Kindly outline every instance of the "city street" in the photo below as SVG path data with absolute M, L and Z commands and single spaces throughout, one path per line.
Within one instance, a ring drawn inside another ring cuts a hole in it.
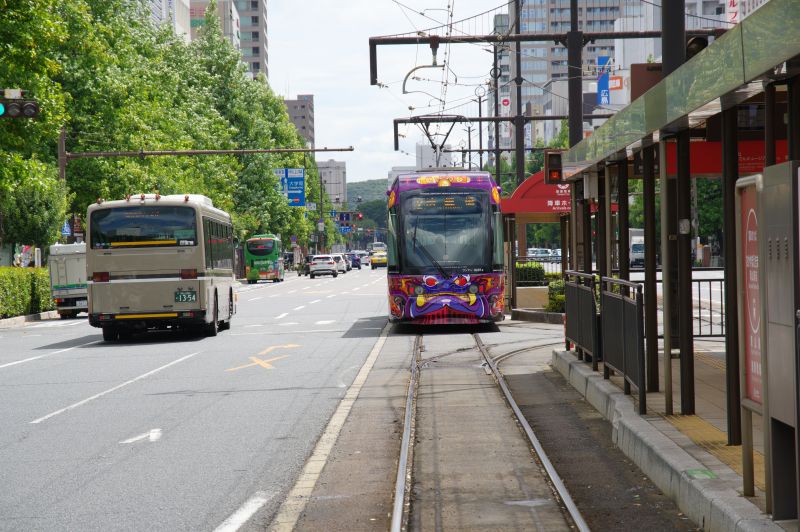
M 386 322 L 386 272 L 362 269 L 334 279 L 287 276 L 285 283 L 242 285 L 232 328 L 211 339 L 156 332 L 134 337 L 129 343 L 103 343 L 99 329 L 90 327 L 85 318 L 47 321 L 0 331 L 0 467 L 3 488 L 0 492 L 0 530 L 213 530 L 243 507 L 272 515 L 294 481 L 326 424 L 365 360 Z

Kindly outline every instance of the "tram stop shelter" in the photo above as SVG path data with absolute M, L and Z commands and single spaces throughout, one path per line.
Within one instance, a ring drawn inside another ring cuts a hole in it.
M 786 322 L 792 331 L 800 321 L 800 282 L 793 282 L 798 276 L 798 165 L 800 149 L 800 0 L 771 0 L 668 75 L 563 155 L 564 177 L 571 186 L 570 262 L 566 273 L 566 336 L 580 359 L 591 363 L 596 371 L 602 362 L 605 376 L 621 374 L 625 389 L 639 388 L 639 414 L 647 413 L 645 392 L 664 392 L 663 415 L 672 416 L 674 403 L 683 417 L 696 415 L 694 323 L 697 297 L 692 288 L 691 179 L 700 176 L 718 176 L 723 183 L 725 351 L 720 370 L 724 372 L 727 445 L 742 445 L 743 495 L 753 496 L 753 432 L 763 432 L 764 443 L 766 511 L 776 520 L 797 519 L 800 506 L 800 390 L 800 357 L 791 333 L 783 345 L 774 340 L 781 335 L 749 332 L 742 321 L 760 315 L 768 325 Z M 627 250 L 629 181 L 643 179 L 645 254 L 644 283 L 631 283 Z M 777 228 L 781 220 L 771 214 L 773 203 L 783 201 L 789 206 L 783 217 L 796 230 L 774 237 L 764 222 L 751 232 L 761 240 L 741 240 L 752 231 L 748 221 L 739 216 L 747 204 L 769 205 L 760 214 Z M 790 286 L 779 286 L 758 270 L 768 270 L 776 256 L 787 262 Z M 773 174 L 793 174 L 779 194 L 766 197 Z M 610 203 L 619 197 L 618 239 L 613 238 Z M 678 371 L 672 376 L 673 358 L 678 358 Z M 753 416 L 763 420 L 763 426 L 753 426 Z M 661 221 L 657 246 L 656 217 Z M 612 257 L 619 256 L 619 267 L 615 270 Z M 656 210 L 657 194 L 662 208 Z M 673 387 L 680 390 L 673 400 Z

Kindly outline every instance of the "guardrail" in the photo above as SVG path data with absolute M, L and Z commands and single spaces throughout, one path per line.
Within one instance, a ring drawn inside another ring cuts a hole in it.
M 641 284 L 607 277 L 601 277 L 602 346 L 604 370 L 604 378 L 609 379 L 611 370 L 619 372 L 623 378 L 623 391 L 628 396 L 631 392 L 631 384 L 637 387 L 639 399 L 639 415 L 646 415 L 646 394 L 643 307 L 643 288 Z
M 598 325 L 599 319 L 597 311 L 596 290 L 596 276 L 589 274 L 572 271 L 565 271 L 565 335 L 568 341 L 572 342 L 578 349 L 578 356 L 582 361 L 585 352 L 591 355 L 593 370 L 597 371 L 599 361 L 602 357 L 602 347 L 599 340 L 600 333 Z

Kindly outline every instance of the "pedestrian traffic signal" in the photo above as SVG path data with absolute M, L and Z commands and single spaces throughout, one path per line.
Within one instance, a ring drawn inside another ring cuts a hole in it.
M 38 103 L 34 100 L 8 99 L 0 99 L 0 118 L 36 118 L 39 113 L 39 108 Z
M 563 184 L 562 158 L 562 150 L 545 150 L 544 157 L 544 182 L 547 184 Z

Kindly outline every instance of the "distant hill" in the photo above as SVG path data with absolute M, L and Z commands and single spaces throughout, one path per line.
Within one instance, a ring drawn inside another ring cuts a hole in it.
M 356 204 L 356 197 L 361 196 L 363 202 L 379 200 L 386 200 L 386 191 L 388 187 L 388 179 L 377 179 L 355 182 L 351 182 L 347 183 L 347 195 L 349 204 L 353 206 Z

